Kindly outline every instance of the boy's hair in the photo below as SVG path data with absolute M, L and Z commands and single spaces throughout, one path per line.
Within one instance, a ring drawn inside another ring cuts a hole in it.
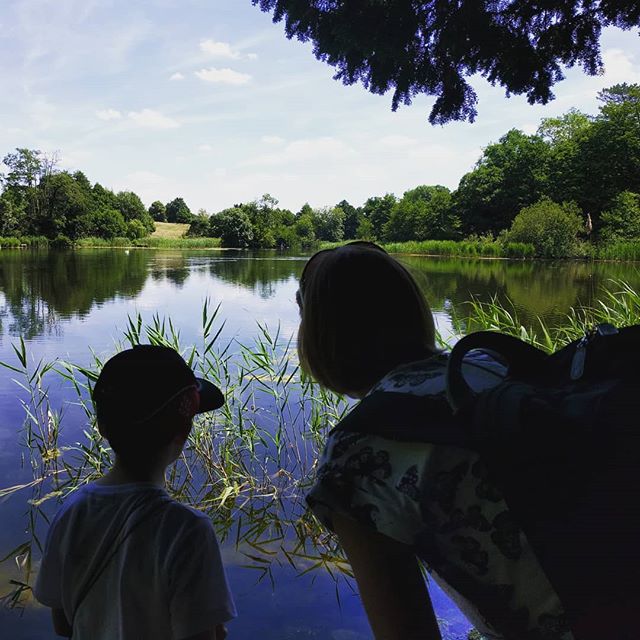
M 429 356 L 435 351 L 435 329 L 432 314 L 417 284 L 406 268 L 375 244 L 366 242 L 354 242 L 338 248 L 320 251 L 310 258 L 302 272 L 297 297 L 301 318 L 298 339 L 298 350 L 302 367 L 322 385 L 339 393 L 367 392 L 376 382 L 397 366 Z
M 221 407 L 225 399 L 219 389 L 207 381 L 196 377 L 191 369 L 176 351 L 168 347 L 152 345 L 139 345 L 117 354 L 104 365 L 93 391 L 97 420 L 101 431 L 124 464 L 131 469 L 147 469 L 156 461 L 158 452 L 168 444 L 176 435 L 188 435 L 194 415 Z

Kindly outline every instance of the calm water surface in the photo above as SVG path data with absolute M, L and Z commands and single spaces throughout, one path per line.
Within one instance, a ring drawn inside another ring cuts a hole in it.
M 171 317 L 180 334 L 183 345 L 201 342 L 201 309 L 206 297 L 214 306 L 221 302 L 221 316 L 227 320 L 219 341 L 252 342 L 260 322 L 288 337 L 297 329 L 296 287 L 307 255 L 224 251 L 83 250 L 71 253 L 0 251 L 0 360 L 16 364 L 12 344 L 23 336 L 32 359 L 61 357 L 79 364 L 90 364 L 93 351 L 103 358 L 112 353 L 130 315 L 140 312 L 147 321 L 155 314 Z M 534 322 L 538 316 L 555 324 L 573 305 L 594 303 L 611 279 L 623 279 L 640 289 L 640 275 L 635 264 L 544 263 L 439 259 L 408 256 L 402 260 L 413 269 L 436 316 L 438 327 L 444 336 L 451 336 L 452 316 L 464 317 L 464 304 L 469 298 L 511 300 L 524 322 Z M 357 598 L 345 584 L 337 588 L 332 578 L 319 571 L 301 578 L 287 565 L 275 571 L 273 584 L 268 580 L 257 582 L 256 572 L 242 567 L 245 560 L 230 543 L 223 548 L 240 616 L 230 627 L 230 638 L 313 638 L 355 640 L 369 638 L 368 627 Z M 31 480 L 31 470 L 22 460 L 20 390 L 7 370 L 0 370 L 0 489 Z M 22 613 L 6 608 L 0 609 L 0 637 L 14 639 L 53 639 L 46 611 L 31 604 Z M 29 510 L 26 491 L 0 501 L 0 559 L 25 539 Z M 436 594 L 439 615 L 445 620 L 447 638 L 464 638 L 468 625 L 441 594 Z M 20 576 L 13 557 L 0 562 L 0 596 L 10 590 L 9 580 Z M 80 433 L 82 422 L 70 418 L 65 424 L 64 439 L 71 440 Z M 53 391 L 60 404 L 66 399 L 63 391 Z M 45 504 L 46 514 L 55 509 L 54 500 Z

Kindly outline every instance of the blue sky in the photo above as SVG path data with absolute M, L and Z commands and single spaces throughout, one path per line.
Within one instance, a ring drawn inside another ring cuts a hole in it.
M 268 192 L 294 211 L 307 201 L 313 206 L 332 205 L 344 198 L 357 205 L 370 196 L 402 192 L 419 184 L 443 184 L 453 189 L 478 158 L 482 148 L 514 126 L 533 133 L 541 118 L 557 115 L 574 106 L 589 113 L 597 112 L 596 91 L 618 82 L 640 82 L 640 40 L 637 32 L 606 31 L 601 44 L 606 68 L 604 76 L 587 77 L 578 69 L 568 70 L 566 80 L 555 87 L 556 100 L 545 106 L 529 106 L 522 97 L 505 98 L 503 90 L 478 79 L 479 113 L 476 123 L 456 123 L 434 128 L 426 122 L 432 99 L 423 96 L 392 114 L 389 96 L 373 96 L 359 86 L 346 87 L 332 79 L 333 70 L 313 58 L 310 45 L 286 40 L 282 27 L 244 0 L 4 0 L 0 4 L 0 59 L 2 67 L 2 89 L 0 93 L 0 151 L 3 155 L 19 145 L 60 154 L 62 168 L 82 169 L 90 179 L 116 190 L 134 189 L 146 203 L 182 196 L 194 211 L 203 207 L 210 213 Z

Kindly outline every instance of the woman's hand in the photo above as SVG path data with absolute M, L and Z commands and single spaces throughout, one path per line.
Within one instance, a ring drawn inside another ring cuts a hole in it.
M 416 556 L 408 546 L 365 528 L 349 518 L 333 513 L 333 527 L 352 567 L 366 612 L 376 640 L 442 640 L 422 573 Z

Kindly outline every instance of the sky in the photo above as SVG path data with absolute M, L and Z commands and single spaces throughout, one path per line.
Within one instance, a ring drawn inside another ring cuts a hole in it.
M 555 87 L 556 100 L 546 105 L 529 106 L 524 97 L 505 98 L 505 91 L 478 78 L 472 82 L 480 97 L 477 122 L 431 126 L 427 119 L 433 99 L 424 96 L 392 113 L 390 95 L 374 96 L 358 85 L 346 87 L 333 79 L 334 69 L 316 60 L 309 44 L 286 40 L 283 27 L 246 0 L 0 0 L 0 158 L 18 146 L 59 153 L 61 169 L 82 170 L 90 180 L 116 190 L 134 190 L 146 204 L 182 197 L 194 212 L 202 208 L 210 213 L 269 193 L 294 212 L 307 202 L 316 207 L 331 206 L 344 199 L 358 206 L 371 196 L 402 192 L 421 184 L 441 184 L 453 189 L 479 158 L 483 148 L 514 127 L 533 134 L 542 118 L 560 115 L 573 107 L 594 115 L 597 111 L 596 92 L 617 82 L 640 82 L 640 40 L 636 31 L 605 30 L 601 43 L 606 73 L 591 78 L 578 69 L 567 70 L 566 79 Z

